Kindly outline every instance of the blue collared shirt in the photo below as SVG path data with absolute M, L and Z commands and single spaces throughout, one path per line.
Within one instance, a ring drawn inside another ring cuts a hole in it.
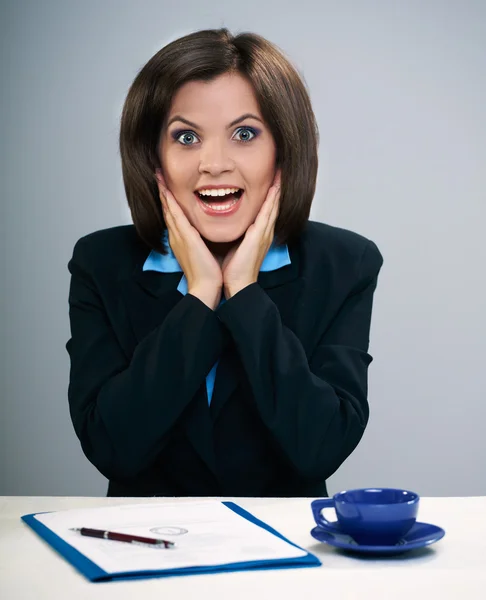
M 173 252 L 168 241 L 168 233 L 165 229 L 162 240 L 165 247 L 168 248 L 168 255 L 163 255 L 152 249 L 143 266 L 143 271 L 155 271 L 165 273 L 183 272 Z M 260 271 L 271 271 L 276 270 L 292 263 L 291 262 L 287 245 L 282 245 L 278 246 L 273 242 L 262 263 Z M 216 371 L 219 361 L 217 361 L 206 378 L 206 384 L 208 399 L 209 404 L 213 394 Z M 186 277 L 183 275 L 176 289 L 184 295 L 187 294 L 188 289 Z M 223 296 L 219 306 L 220 306 L 226 301 Z

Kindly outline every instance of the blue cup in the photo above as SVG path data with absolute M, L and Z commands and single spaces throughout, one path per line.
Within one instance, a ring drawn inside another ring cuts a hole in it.
M 312 511 L 316 524 L 324 530 L 332 533 L 349 535 L 360 545 L 395 545 L 413 526 L 416 520 L 420 498 L 418 494 L 410 491 L 392 488 L 364 488 L 339 492 L 331 498 L 313 500 L 311 504 Z M 322 509 L 334 507 L 338 521 L 330 522 L 322 514 Z

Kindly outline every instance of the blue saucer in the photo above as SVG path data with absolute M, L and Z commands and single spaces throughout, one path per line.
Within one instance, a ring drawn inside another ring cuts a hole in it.
M 361 545 L 348 535 L 344 533 L 337 533 L 328 531 L 320 526 L 313 528 L 310 533 L 317 540 L 332 546 L 353 552 L 375 554 L 399 554 L 410 550 L 424 547 L 436 542 L 445 536 L 445 532 L 441 527 L 426 523 L 416 522 L 409 532 L 395 545 L 386 545 L 382 546 L 370 545 Z

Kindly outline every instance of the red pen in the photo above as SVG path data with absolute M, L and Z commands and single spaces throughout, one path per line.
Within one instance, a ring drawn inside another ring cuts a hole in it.
M 138 544 L 147 544 L 160 547 L 169 548 L 176 546 L 174 542 L 157 538 L 151 538 L 140 536 L 114 532 L 82 527 L 83 528 L 70 528 L 70 530 L 79 532 L 81 535 L 91 537 Z

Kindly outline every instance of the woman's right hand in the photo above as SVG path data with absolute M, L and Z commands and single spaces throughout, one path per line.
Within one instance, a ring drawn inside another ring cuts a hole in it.
M 182 209 L 166 186 L 161 172 L 157 169 L 156 178 L 158 183 L 159 195 L 168 232 L 170 246 L 183 271 L 188 283 L 188 293 L 197 297 L 214 311 L 219 304 L 221 298 L 223 282 L 222 272 L 219 264 L 204 242 L 199 233 L 189 222 Z

